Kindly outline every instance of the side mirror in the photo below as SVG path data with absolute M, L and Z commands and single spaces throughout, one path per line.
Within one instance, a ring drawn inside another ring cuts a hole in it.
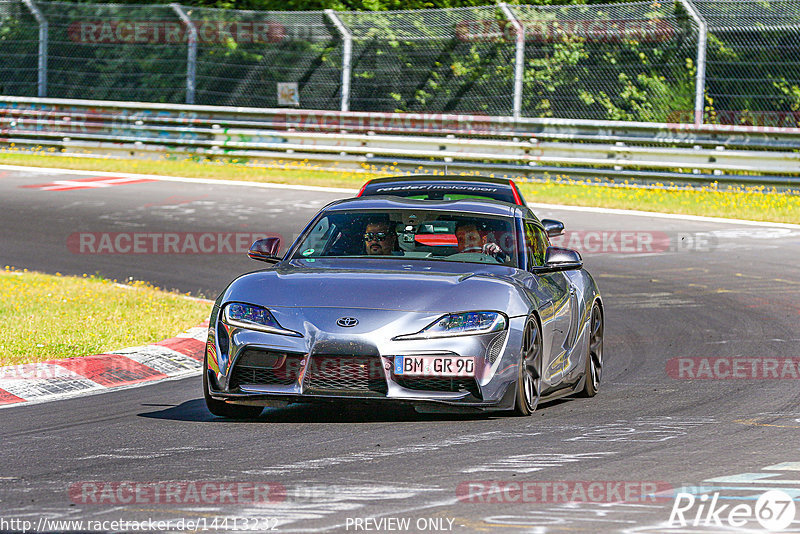
M 282 259 L 277 255 L 280 247 L 280 238 L 276 237 L 268 237 L 268 238 L 257 240 L 251 246 L 248 252 L 248 256 L 252 259 L 274 264 L 279 262 Z
M 547 219 L 542 219 L 541 222 L 546 232 L 548 237 L 554 237 L 558 236 L 563 235 L 564 231 L 564 226 L 563 222 L 557 220 Z
M 549 270 L 561 271 L 566 270 L 580 269 L 582 266 L 582 259 L 578 251 L 570 249 L 551 246 L 547 248 L 545 256 L 545 263 L 544 267 Z

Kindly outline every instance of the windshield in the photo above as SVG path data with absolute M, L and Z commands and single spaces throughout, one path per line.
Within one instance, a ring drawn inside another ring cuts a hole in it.
M 516 240 L 512 218 L 495 217 L 478 214 L 466 214 L 458 212 L 413 209 L 380 211 L 370 210 L 339 211 L 328 213 L 319 218 L 309 232 L 304 236 L 292 259 L 303 259 L 347 257 L 436 260 L 496 264 L 517 267 Z

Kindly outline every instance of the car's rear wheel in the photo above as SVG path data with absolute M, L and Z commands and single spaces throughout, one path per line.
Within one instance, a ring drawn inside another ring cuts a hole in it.
M 536 319 L 531 317 L 525 326 L 523 333 L 515 406 L 515 413 L 524 416 L 532 414 L 536 408 L 540 399 L 542 382 L 541 377 L 542 342 L 540 330 Z
M 603 360 L 603 346 L 604 324 L 602 310 L 596 301 L 592 308 L 589 327 L 590 327 L 587 355 L 586 359 L 585 382 L 584 388 L 582 391 L 582 396 L 589 397 L 595 396 L 598 392 L 602 376 Z
M 237 419 L 251 419 L 256 417 L 263 411 L 263 407 L 257 406 L 246 406 L 229 404 L 223 401 L 216 400 L 210 396 L 208 385 L 208 372 L 207 361 L 204 361 L 203 372 L 203 387 L 205 403 L 209 411 L 216 416 Z

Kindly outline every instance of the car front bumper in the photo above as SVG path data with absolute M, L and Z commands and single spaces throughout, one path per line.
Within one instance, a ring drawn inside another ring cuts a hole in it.
M 231 403 L 267 406 L 276 403 L 345 401 L 376 404 L 395 403 L 419 406 L 475 408 L 482 411 L 513 408 L 513 388 L 516 384 L 523 318 L 510 318 L 507 330 L 485 334 L 421 340 L 395 340 L 396 330 L 391 328 L 343 334 L 324 330 L 325 319 L 307 327 L 302 337 L 290 337 L 235 327 L 217 321 L 217 314 L 213 312 L 207 347 L 207 364 L 208 392 L 211 397 Z M 395 356 L 443 355 L 474 358 L 475 377 L 411 377 L 394 374 Z M 396 324 L 397 314 L 393 312 L 376 312 L 386 325 Z M 416 324 L 428 324 L 433 314 L 416 314 Z M 355 313 L 359 310 L 336 310 L 335 316 Z

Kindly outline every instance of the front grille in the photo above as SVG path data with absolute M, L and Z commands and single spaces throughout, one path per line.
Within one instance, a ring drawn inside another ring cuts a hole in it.
M 404 377 L 396 375 L 393 378 L 398 385 L 408 389 L 424 391 L 461 392 L 468 392 L 477 398 L 481 398 L 480 391 L 474 378 L 457 378 L 435 377 Z
M 251 356 L 243 360 L 241 358 L 234 365 L 228 388 L 232 390 L 242 385 L 293 385 L 297 383 L 299 377 L 303 355 L 295 354 L 286 354 L 285 359 L 279 367 L 269 367 L 257 366 L 253 362 L 258 359 Z M 280 363 L 280 359 L 274 360 L 265 353 L 265 359 Z
M 311 356 L 309 367 L 304 380 L 304 392 L 312 394 L 323 394 L 327 393 L 367 395 L 385 395 L 388 391 L 379 356 L 321 355 Z

